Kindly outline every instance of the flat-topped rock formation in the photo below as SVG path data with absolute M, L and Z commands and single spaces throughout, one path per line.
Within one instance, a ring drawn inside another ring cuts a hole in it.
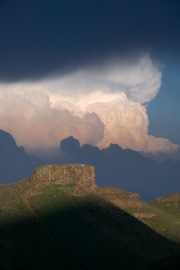
M 120 207 L 126 208 L 131 206 L 135 203 L 140 205 L 140 198 L 139 194 L 129 192 L 119 189 L 107 187 L 103 188 L 97 186 L 95 182 L 95 170 L 94 166 L 87 165 L 83 164 L 65 164 L 61 165 L 57 164 L 51 165 L 46 165 L 38 167 L 34 172 L 32 176 L 29 177 L 28 182 L 32 187 L 37 188 L 39 187 L 57 184 L 65 185 L 70 184 L 74 184 L 76 187 L 73 193 L 75 195 L 83 195 L 83 193 L 88 193 L 92 191 L 96 191 L 100 195 L 104 197 L 113 203 Z
M 55 165 L 46 165 L 39 167 L 35 170 L 33 175 L 28 179 L 33 182 L 37 182 L 43 184 L 43 183 L 48 185 L 49 183 L 54 184 L 65 184 L 69 183 L 80 184 L 84 186 L 85 187 L 93 188 L 95 185 L 95 171 L 93 166 L 86 165 L 82 164 L 73 164 L 61 165 L 57 165 L 53 164 Z
M 57 164 L 51 165 L 46 165 L 38 167 L 34 172 L 29 178 L 15 184 L 14 185 L 19 191 L 26 190 L 26 193 L 30 195 L 30 196 L 39 192 L 43 188 L 47 186 L 56 185 L 62 185 L 66 190 L 70 191 L 74 195 L 83 195 L 87 193 L 95 191 L 98 187 L 95 183 L 95 171 L 94 166 L 87 165 L 83 164 L 65 164 L 61 165 Z M 74 188 L 66 188 L 72 186 Z

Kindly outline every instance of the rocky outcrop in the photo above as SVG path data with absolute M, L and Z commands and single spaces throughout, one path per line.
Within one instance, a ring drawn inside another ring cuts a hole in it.
M 99 194 L 106 198 L 106 199 L 110 201 L 119 207 L 123 208 L 124 209 L 131 207 L 135 205 L 137 206 L 141 206 L 141 203 L 139 194 L 128 192 L 121 189 L 112 188 L 108 187 L 104 188 L 99 188 L 99 191 L 98 189 Z
M 30 177 L 30 181 L 35 182 L 37 182 L 43 184 L 43 183 L 48 185 L 49 183 L 54 184 L 65 184 L 69 183 L 80 184 L 84 186 L 85 187 L 93 188 L 95 185 L 95 174 L 94 167 L 92 166 L 81 164 L 56 165 L 52 165 L 48 165 L 42 166 L 36 169 L 33 175 Z
M 98 190 L 99 194 L 117 206 L 126 211 L 131 213 L 134 217 L 141 219 L 141 220 L 154 218 L 158 216 L 151 208 L 145 203 L 140 200 L 140 195 L 138 194 L 125 191 L 125 190 L 107 187 L 105 188 L 99 188 Z
M 139 218 L 151 218 L 156 217 L 159 215 L 155 213 L 148 213 L 134 212 L 133 215 L 134 217 Z
M 32 176 L 14 185 L 18 188 L 19 192 L 20 191 L 25 189 L 29 196 L 33 195 L 38 194 L 43 187 L 53 185 L 62 185 L 62 188 L 69 191 L 74 195 L 83 195 L 87 193 L 92 192 L 98 189 L 97 185 L 95 183 L 95 170 L 93 166 L 82 164 L 74 164 L 60 165 L 55 164 L 51 165 L 46 165 L 38 167 L 34 172 Z M 72 187 L 70 188 L 67 187 Z
M 154 202 L 167 202 L 165 203 L 170 202 L 176 202 L 180 201 L 180 193 L 176 193 L 178 194 L 173 194 L 166 196 L 162 196 L 155 199 Z

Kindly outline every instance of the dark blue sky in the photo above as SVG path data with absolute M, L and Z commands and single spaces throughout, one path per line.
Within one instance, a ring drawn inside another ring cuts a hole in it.
M 149 104 L 148 111 L 149 118 L 150 122 L 149 132 L 155 136 L 164 137 L 169 139 L 175 143 L 180 144 L 180 121 L 179 117 L 180 113 L 180 66 L 178 58 L 174 59 L 164 56 L 163 59 L 159 57 L 165 65 L 162 77 L 162 83 L 160 91 L 153 101 Z

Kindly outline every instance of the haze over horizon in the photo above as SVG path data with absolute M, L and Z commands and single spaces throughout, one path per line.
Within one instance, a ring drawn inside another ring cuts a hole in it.
M 137 1 L 80 1 L 47 1 L 43 3 L 34 0 L 30 3 L 9 1 L 1 1 L 0 6 L 1 11 L 0 34 L 1 39 L 0 48 L 0 128 L 12 134 L 16 140 L 18 145 L 23 145 L 28 152 L 43 157 L 52 153 L 62 139 L 73 136 L 79 140 L 81 144 L 89 144 L 104 148 L 114 143 L 122 147 L 153 154 L 163 153 L 168 156 L 180 159 L 180 125 L 179 118 L 180 108 L 179 104 L 180 96 L 179 62 L 180 58 L 180 36 L 178 26 L 180 22 L 179 14 L 180 6 L 179 1 Z

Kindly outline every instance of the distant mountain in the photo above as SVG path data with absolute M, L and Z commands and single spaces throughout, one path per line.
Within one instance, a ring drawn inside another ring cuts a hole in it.
M 163 162 L 159 162 L 151 158 L 145 157 L 135 151 L 128 149 L 122 149 L 119 145 L 113 144 L 106 148 L 101 150 L 97 147 L 85 144 L 81 146 L 78 140 L 74 139 L 72 136 L 61 141 L 60 146 L 60 151 L 61 155 L 55 161 L 59 163 L 84 163 L 92 165 L 96 167 L 96 183 L 102 187 L 109 186 L 117 188 L 122 188 L 129 191 L 139 193 L 142 199 L 146 201 L 151 200 L 159 196 L 165 195 L 167 194 L 180 192 L 180 161 L 167 160 Z
M 42 165 L 43 163 L 37 157 L 27 154 L 22 146 L 18 147 L 14 139 L 9 133 L 2 130 L 0 130 L 0 183 L 11 183 L 24 178 L 31 174 L 36 167 Z
M 176 270 L 180 264 L 180 219 L 175 213 L 173 203 L 180 203 L 179 195 L 170 196 L 171 206 L 166 212 L 166 207 L 160 208 L 163 202 L 170 202 L 164 198 L 148 203 L 141 202 L 138 194 L 110 188 L 99 188 L 94 181 L 94 167 L 86 165 L 48 165 L 37 168 L 32 176 L 18 183 L 9 185 L 0 185 L 0 269 L 7 269 L 77 269 L 123 269 L 169 269 Z
M 88 164 L 96 167 L 96 181 L 99 186 L 104 187 L 109 186 L 117 188 L 122 188 L 129 191 L 138 193 L 144 201 L 152 200 L 160 196 L 180 192 L 180 161 L 168 160 L 162 162 L 146 157 L 135 151 L 128 149 L 123 149 L 119 146 L 115 144 L 111 144 L 108 148 L 100 149 L 98 147 L 85 144 L 81 146 L 78 140 L 72 137 L 68 137 L 60 142 L 59 156 L 52 153 L 51 158 L 44 157 L 44 161 L 39 160 L 37 157 L 27 154 L 23 147 L 18 147 L 13 137 L 7 132 L 0 130 L 0 183 L 11 183 L 28 176 L 33 173 L 34 169 L 38 166 L 49 163 L 57 163 L 62 164 L 73 163 Z

